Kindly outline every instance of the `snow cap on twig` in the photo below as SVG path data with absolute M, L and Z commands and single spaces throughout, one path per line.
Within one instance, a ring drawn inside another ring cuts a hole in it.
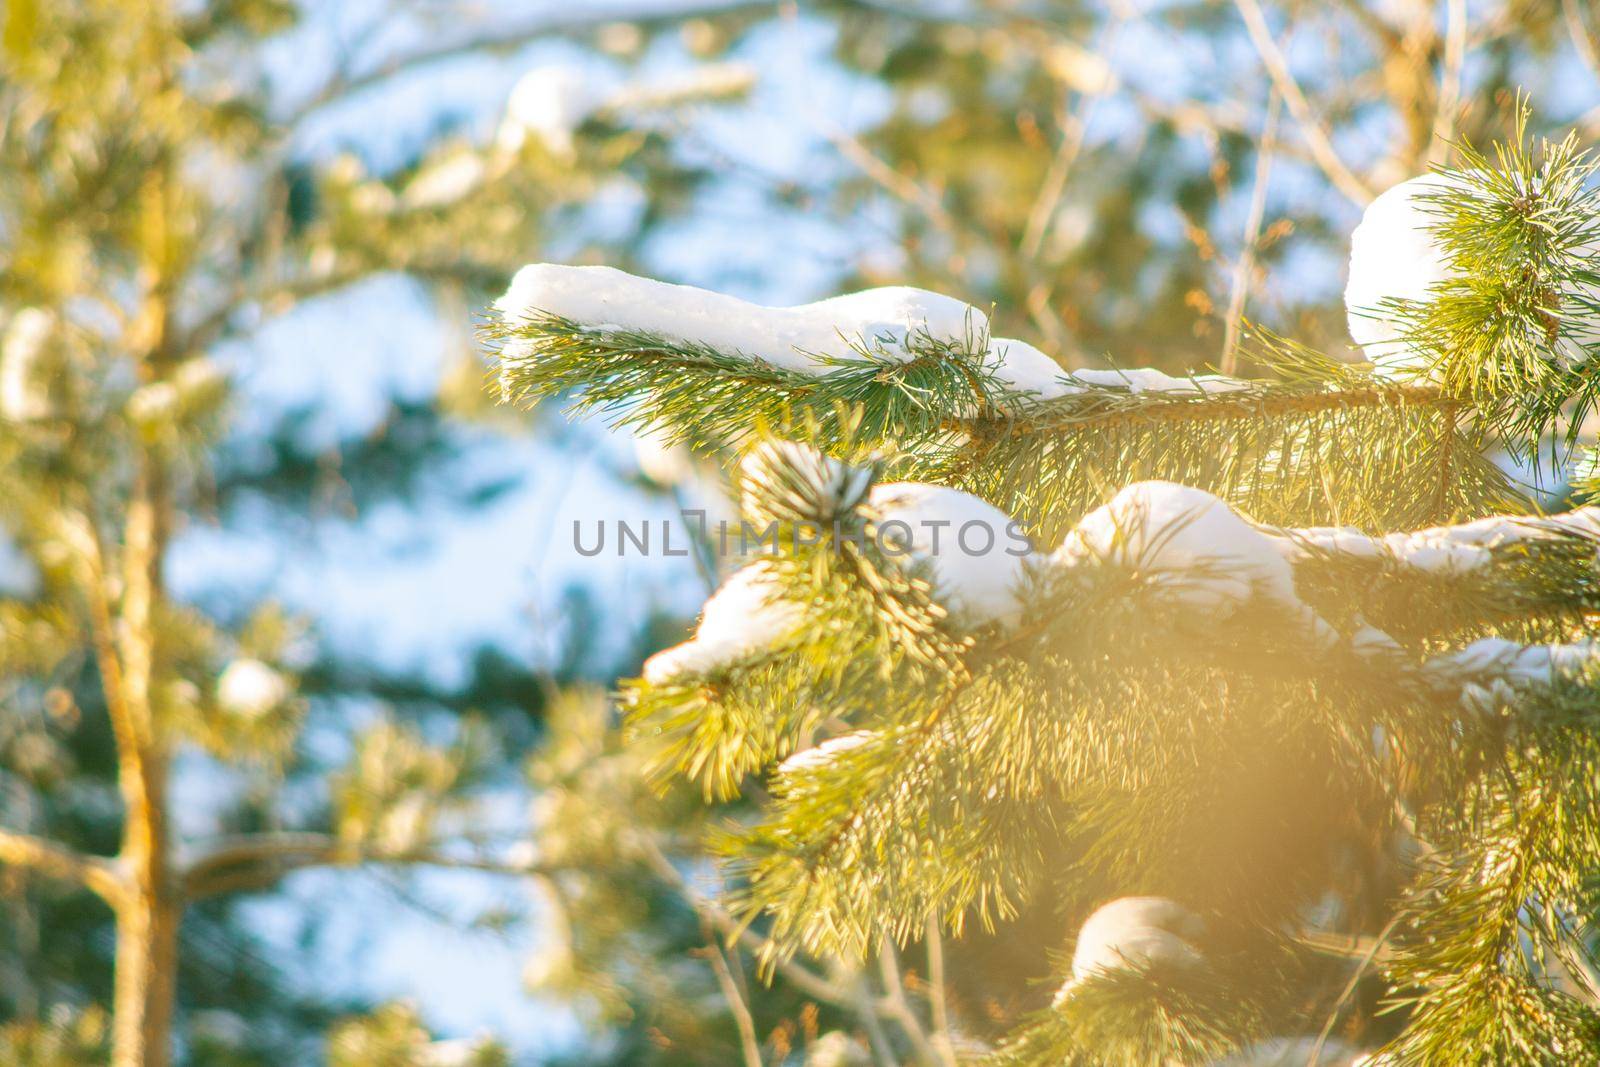
M 1427 671 L 1438 681 L 1447 686 L 1491 686 L 1498 682 L 1517 689 L 1533 686 L 1550 686 L 1563 676 L 1583 671 L 1600 659 L 1600 641 L 1582 641 L 1569 644 L 1529 645 L 1499 637 L 1486 637 L 1478 640 L 1459 650 L 1438 656 L 1429 661 Z
M 1053 399 L 1083 391 L 1066 380 L 1064 369 L 1052 358 L 1031 344 L 1011 338 L 992 338 L 984 361 L 996 380 L 1003 386 L 1015 392 L 1035 394 L 1042 399 Z
M 1350 334 L 1372 363 L 1385 373 L 1399 375 L 1426 369 L 1426 358 L 1405 340 L 1406 326 L 1385 303 L 1395 301 L 1427 301 L 1434 287 L 1450 278 L 1450 267 L 1445 251 L 1431 229 L 1437 219 L 1424 198 L 1449 190 L 1451 181 L 1442 175 L 1428 174 L 1404 182 L 1384 192 L 1369 204 L 1352 236 L 1349 276 L 1345 297 Z
M 1004 512 L 973 494 L 945 487 L 918 483 L 888 483 L 874 487 L 868 499 L 879 543 L 893 556 L 928 565 L 934 598 L 968 625 L 1014 621 L 1021 611 L 1020 589 L 1033 551 L 1018 525 Z
M 1172 591 L 1175 603 L 1194 610 L 1225 617 L 1256 597 L 1272 602 L 1303 623 L 1311 636 L 1324 643 L 1333 640 L 1333 631 L 1302 602 L 1296 593 L 1293 570 L 1281 539 L 1254 524 L 1209 492 L 1164 481 L 1145 481 L 1126 487 L 1105 505 L 1084 517 L 1051 556 L 1052 565 L 1069 567 L 1093 560 L 1151 573 L 1157 583 Z
M 1253 384 L 1246 380 L 1216 375 L 1173 376 L 1154 368 L 1075 369 L 1069 376 L 1074 392 L 1081 392 L 1084 386 L 1125 389 L 1132 394 L 1155 393 L 1202 393 L 1206 394 L 1229 393 L 1251 388 Z
M 704 675 L 774 647 L 797 628 L 803 614 L 802 607 L 784 599 L 766 564 L 759 561 L 736 572 L 723 583 L 704 606 L 694 638 L 649 657 L 643 667 L 643 678 L 653 684 L 665 684 L 687 676 Z
M 1098 976 L 1153 967 L 1191 968 L 1201 964 L 1203 956 L 1192 940 L 1205 934 L 1203 920 L 1173 900 L 1161 897 L 1123 897 L 1107 903 L 1092 913 L 1080 929 L 1071 964 L 1071 977 L 1058 992 L 1054 1002 L 1061 1005 L 1082 983 Z
M 859 358 L 862 351 L 884 359 L 905 360 L 918 341 L 967 346 L 987 334 L 987 318 L 981 311 L 955 298 L 905 286 L 871 289 L 793 307 L 766 307 L 717 292 L 642 278 L 609 267 L 532 264 L 521 268 L 495 306 L 512 325 L 543 312 L 600 330 L 626 330 L 654 334 L 678 342 L 702 344 L 723 353 L 749 356 L 788 370 L 811 374 L 827 369 L 829 360 Z
M 524 74 L 515 84 L 508 98 L 505 117 L 496 136 L 499 147 L 508 153 L 520 149 L 531 134 L 557 155 L 570 155 L 574 149 L 574 134 L 602 105 L 615 88 L 615 78 L 603 69 L 585 69 L 571 63 L 559 62 L 535 67 Z
M 879 735 L 875 730 L 858 730 L 836 736 L 814 746 L 795 752 L 780 763 L 776 771 L 777 777 L 791 777 L 830 766 L 838 756 L 860 748 L 875 741 Z
M 287 701 L 291 691 L 290 684 L 281 673 L 259 660 L 246 657 L 230 661 L 217 680 L 217 704 L 227 713 L 243 719 L 258 718 L 279 708 Z
M 44 308 L 28 307 L 16 313 L 0 335 L 0 417 L 15 422 L 25 422 L 49 417 L 52 410 L 47 378 L 40 368 L 41 357 L 55 324 L 55 316 Z

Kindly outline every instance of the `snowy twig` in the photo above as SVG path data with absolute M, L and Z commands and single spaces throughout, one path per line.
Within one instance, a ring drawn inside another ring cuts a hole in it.
M 384 82 L 431 65 L 484 52 L 509 52 L 544 37 L 572 34 L 627 18 L 622 11 L 585 11 L 580 8 L 577 14 L 538 18 L 525 24 L 425 46 L 393 57 L 359 73 L 340 72 L 284 119 L 283 126 L 291 128 L 325 108 Z M 687 18 L 698 12 L 721 14 L 770 6 L 756 0 L 705 0 L 697 5 L 684 5 L 675 9 L 670 16 L 657 16 L 653 21 Z M 633 21 L 648 21 L 636 15 Z
M 1333 145 L 1326 129 L 1314 113 L 1304 93 L 1289 68 L 1287 59 L 1272 34 L 1259 0 L 1234 0 L 1235 7 L 1239 10 L 1254 45 L 1274 84 L 1300 127 L 1317 162 L 1326 175 L 1340 191 L 1357 204 L 1363 206 L 1373 199 L 1372 191 L 1342 160 Z

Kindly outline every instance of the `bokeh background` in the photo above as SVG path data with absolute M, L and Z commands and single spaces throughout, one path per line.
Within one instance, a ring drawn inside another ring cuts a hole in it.
M 186 358 L 206 359 L 228 386 L 215 418 L 187 452 L 164 574 L 171 600 L 229 634 L 217 647 L 262 659 L 294 684 L 297 733 L 277 741 L 204 727 L 176 755 L 171 800 L 179 837 L 199 843 L 242 830 L 308 827 L 462 843 L 509 866 L 567 859 L 559 878 L 436 866 L 309 868 L 203 903 L 185 919 L 179 990 L 179 1057 L 194 1064 L 463 1063 L 497 1043 L 515 1063 L 733 1063 L 733 1030 L 683 895 L 717 888 L 697 845 L 699 798 L 654 793 L 618 748 L 603 689 L 684 631 L 712 579 L 704 559 L 577 554 L 573 523 L 659 521 L 720 502 L 721 472 L 671 447 L 500 405 L 474 327 L 521 262 L 601 263 L 784 305 L 873 284 L 921 284 L 995 309 L 996 333 L 1029 339 L 1069 366 L 1227 367 L 1244 315 L 1334 352 L 1349 350 L 1339 301 L 1348 236 L 1367 197 L 1448 157 L 1450 139 L 1492 140 L 1526 91 L 1540 131 L 1600 132 L 1600 15 L 1588 0 L 830 0 L 773 3 L 732 0 L 241 0 L 173 3 L 8 0 L 0 81 L 0 312 L 15 424 L 31 421 L 16 396 L 53 389 L 65 460 L 24 472 L 34 485 L 116 465 L 80 397 L 125 382 L 118 309 L 138 272 L 112 254 L 139 175 L 118 173 L 118 133 L 153 128 L 176 162 L 189 259 L 174 302 Z M 117 812 L 109 739 L 90 663 L 68 655 L 43 673 L 19 669 L 0 682 L 0 824 L 112 852 Z M 0 875 L 0 1012 L 11 1048 L 97 1048 L 93 1006 L 110 1003 L 111 922 L 94 899 L 13 871 Z M 33 510 L 1 507 L 0 593 L 34 605 L 61 593 Z M 997 1020 L 1027 1007 L 1026 969 L 1002 943 L 975 955 L 966 1002 Z M 163 55 L 200 109 L 167 113 L 142 78 L 141 40 Z M 28 311 L 49 319 L 42 348 L 69 369 L 26 362 Z M 771 1017 L 793 1016 L 792 1048 L 817 1025 L 776 990 Z M 625 843 L 631 833 L 656 834 L 648 854 Z

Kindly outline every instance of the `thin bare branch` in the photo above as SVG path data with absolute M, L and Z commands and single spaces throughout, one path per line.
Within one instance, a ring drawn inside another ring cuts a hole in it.
M 1401 43 L 1403 36 L 1400 30 L 1386 20 L 1375 8 L 1370 0 L 1339 0 L 1340 6 L 1361 25 L 1380 40 L 1388 48 L 1395 48 Z
M 215 842 L 183 872 L 186 898 L 195 900 L 230 892 L 251 891 L 269 887 L 293 872 L 315 867 L 402 866 L 423 866 L 477 871 L 512 876 L 530 876 L 550 873 L 550 868 L 536 863 L 515 863 L 489 856 L 452 854 L 431 846 L 390 854 L 353 845 L 332 835 L 290 832 L 244 835 Z
M 876 1007 L 879 999 L 869 985 L 865 975 L 857 977 L 857 994 L 854 1000 L 856 1011 L 868 1036 L 875 1067 L 897 1067 L 894 1053 Z
M 763 1067 L 753 1017 L 733 978 L 725 956 L 714 938 L 709 938 L 707 946 L 701 953 L 710 963 L 723 996 L 735 1021 L 740 1037 L 741 1049 L 745 1067 Z
M 628 17 L 623 12 L 585 10 L 585 5 L 572 5 L 565 14 L 541 17 L 518 25 L 431 44 L 397 55 L 360 72 L 341 71 L 282 120 L 285 126 L 294 127 L 318 111 L 382 83 L 428 66 L 480 53 L 509 52 L 542 38 L 575 34 Z M 656 23 L 702 14 L 716 14 L 770 8 L 770 0 L 706 0 L 702 3 L 675 8 L 671 15 L 635 16 L 631 22 Z
M 907 1000 L 901 979 L 898 955 L 890 941 L 886 938 L 882 944 L 878 958 L 880 973 L 886 992 L 884 1000 L 889 1016 L 898 1023 L 910 1042 L 920 1063 L 933 1065 L 939 1062 L 921 1022 Z
M 1600 50 L 1597 46 L 1586 25 L 1577 0 L 1562 0 L 1565 21 L 1578 55 L 1591 72 L 1600 79 Z
M 1094 112 L 1116 80 L 1108 65 L 1106 79 L 1092 91 L 1082 93 L 1063 126 L 1061 142 L 1051 161 L 1026 221 L 1020 251 L 1025 259 L 1033 260 L 1038 257 L 1055 219 L 1073 168 L 1081 153 Z M 1114 55 L 1116 43 L 1129 14 L 1120 7 L 1102 32 L 1093 52 L 1108 60 Z
M 1374 936 L 1344 936 L 1302 929 L 1294 934 L 1294 939 L 1300 944 L 1313 951 L 1325 955 L 1354 961 L 1369 960 L 1384 965 L 1392 961 L 1394 953 Z
M 1321 1060 L 1322 1053 L 1345 1006 L 1353 996 L 1363 976 L 1387 946 L 1400 921 L 1400 916 L 1397 912 L 1387 923 L 1375 938 L 1367 952 L 1358 960 L 1357 965 L 1335 1002 L 1307 1060 L 1307 1067 L 1317 1067 Z
M 958 228 L 956 221 L 933 192 L 891 166 L 881 159 L 856 137 L 830 123 L 818 125 L 819 132 L 866 176 L 892 196 L 923 214 L 942 231 L 953 234 Z
M 1467 50 L 1468 17 L 1465 0 L 1447 0 L 1447 24 L 1443 65 L 1441 73 L 1429 160 L 1434 163 L 1443 162 L 1455 137 L 1461 102 L 1463 72 Z
M 0 864 L 32 871 L 56 880 L 79 885 L 96 893 L 115 908 L 128 890 L 112 860 L 81 853 L 43 838 L 0 828 Z
M 1265 122 L 1258 145 L 1252 193 L 1241 250 L 1235 265 L 1226 320 L 1226 333 L 1219 369 L 1224 375 L 1234 375 L 1237 369 L 1237 350 L 1249 287 L 1253 274 L 1273 162 L 1280 108 L 1280 97 L 1276 91 L 1270 94 Z
M 698 914 L 724 937 L 733 939 L 758 956 L 765 946 L 762 939 L 736 920 L 719 903 L 694 890 L 654 842 L 644 835 L 637 835 L 635 842 L 653 873 L 683 898 Z M 849 1008 L 858 1006 L 850 993 L 827 978 L 792 960 L 779 960 L 774 966 L 800 992 L 817 1000 Z
M 1313 111 L 1304 93 L 1289 68 L 1287 59 L 1274 38 L 1259 0 L 1234 0 L 1258 54 L 1275 86 L 1301 130 L 1313 157 L 1330 181 L 1346 196 L 1361 207 L 1373 200 L 1371 189 L 1340 158 L 1325 127 Z
M 926 927 L 925 940 L 929 974 L 928 982 L 930 1007 L 934 1031 L 933 1042 L 935 1050 L 945 1067 L 956 1067 L 957 1062 L 952 1035 L 948 1006 L 942 936 L 937 917 L 930 917 Z
M 79 547 L 85 571 L 83 582 L 88 609 L 91 642 L 112 727 L 121 772 L 133 766 L 141 776 L 145 742 L 134 710 L 127 701 L 122 667 L 115 641 L 116 626 L 110 595 L 107 589 L 108 577 L 104 550 L 93 518 L 84 517 Z

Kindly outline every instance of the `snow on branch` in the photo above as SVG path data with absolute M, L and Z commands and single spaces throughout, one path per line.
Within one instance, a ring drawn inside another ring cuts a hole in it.
M 684 675 L 703 675 L 770 651 L 799 626 L 804 614 L 800 606 L 784 599 L 766 564 L 758 562 L 737 572 L 721 585 L 705 604 L 694 638 L 651 657 L 643 666 L 643 677 L 648 681 L 659 685 Z
M 1064 370 L 1056 361 L 1026 341 L 990 336 L 987 314 L 955 297 L 904 286 L 868 289 L 793 307 L 766 307 L 713 291 L 648 279 L 604 266 L 571 266 L 542 263 L 523 267 L 494 307 L 512 332 L 530 335 L 502 350 L 502 377 L 510 379 L 538 373 L 538 332 L 555 318 L 593 335 L 640 333 L 683 344 L 700 346 L 802 375 L 822 375 L 861 358 L 903 363 L 938 348 L 976 356 L 978 366 L 1003 389 L 1047 400 L 1102 390 L 1132 394 L 1224 394 L 1250 390 L 1260 384 L 1211 374 L 1177 377 L 1153 368 Z
M 1254 328 L 1249 335 L 1250 356 L 1276 377 L 1250 380 L 1204 375 L 1175 376 L 1153 368 L 1068 370 L 1024 341 L 993 337 L 985 311 L 953 297 L 902 287 L 867 290 L 795 307 L 763 307 L 728 295 L 636 277 L 610 268 L 534 264 L 520 270 L 482 333 L 496 354 L 502 394 L 509 403 L 564 398 L 573 408 L 713 454 L 775 432 L 847 459 L 879 452 L 901 479 L 972 489 L 1029 522 L 1052 541 L 1096 502 L 1093 486 L 1113 479 L 1162 478 L 1245 498 L 1269 522 L 1329 513 L 1392 528 L 1484 510 L 1512 497 L 1502 474 L 1480 454 L 1473 425 L 1435 385 L 1395 382 Z M 1345 459 L 1385 441 L 1374 463 L 1354 469 Z
M 893 360 L 911 359 L 911 346 L 919 335 L 931 342 L 971 346 L 987 334 L 987 316 L 955 298 L 908 287 L 871 289 L 795 307 L 766 307 L 711 291 L 638 277 L 609 267 L 533 264 L 520 269 L 496 309 L 513 324 L 536 321 L 539 314 L 558 316 L 597 333 L 638 331 L 760 360 L 772 366 L 801 373 L 818 373 L 833 363 L 867 353 Z
M 537 387 L 548 342 L 564 332 L 580 331 L 596 338 L 639 333 L 665 343 L 712 350 L 732 359 L 811 377 L 832 373 L 864 360 L 900 365 L 941 353 L 970 362 L 970 369 L 1000 391 L 1049 400 L 1105 389 L 1129 394 L 1213 394 L 1247 390 L 1251 383 L 1212 375 L 1177 377 L 1150 368 L 1066 371 L 1050 357 L 1025 341 L 990 336 L 987 314 L 958 298 L 910 287 L 887 287 L 864 290 L 793 307 L 766 307 L 716 292 L 639 277 L 609 267 L 532 264 L 521 269 L 495 306 L 508 338 L 501 352 L 501 374 L 508 393 Z
M 1119 971 L 1147 969 L 1153 966 L 1184 968 L 1199 967 L 1203 955 L 1193 942 L 1206 931 L 1204 921 L 1174 901 L 1159 897 L 1123 897 L 1099 907 L 1080 928 L 1071 963 L 1071 979 L 1056 994 L 1055 1003 L 1059 1006 L 1085 982 Z
M 1437 383 L 1446 393 L 1467 402 L 1514 456 L 1537 455 L 1537 442 L 1553 430 L 1564 430 L 1570 443 L 1597 402 L 1595 353 L 1600 343 L 1600 193 L 1592 179 L 1600 160 L 1572 134 L 1559 141 L 1532 139 L 1527 132 L 1528 110 L 1520 109 L 1513 136 L 1488 155 L 1467 144 L 1456 145 L 1459 165 L 1403 182 L 1373 200 L 1353 235 L 1346 303 L 1351 334 L 1384 378 Z
M 1087 570 L 1106 567 L 1141 576 L 1142 595 L 1154 595 L 1172 617 L 1215 623 L 1247 610 L 1263 610 L 1309 647 L 1328 651 L 1343 643 L 1355 656 L 1390 661 L 1402 644 L 1359 618 L 1341 629 L 1329 622 L 1303 588 L 1303 571 L 1335 562 L 1445 578 L 1491 571 L 1511 590 L 1521 576 L 1495 571 L 1498 560 L 1526 561 L 1521 550 L 1530 545 L 1562 544 L 1592 573 L 1600 537 L 1600 508 L 1590 506 L 1559 516 L 1496 516 L 1468 523 L 1373 538 L 1351 528 L 1285 528 L 1256 523 L 1212 494 L 1166 481 L 1136 482 L 1081 519 L 1054 550 L 1039 550 L 1010 516 L 972 493 L 920 483 L 887 483 L 867 488 L 870 472 L 833 461 L 792 443 L 772 443 L 754 451 L 746 460 L 747 508 L 769 516 L 774 508 L 761 502 L 775 492 L 784 494 L 787 521 L 813 529 L 785 546 L 775 533 L 764 557 L 736 572 L 708 602 L 693 640 L 652 657 L 643 673 L 650 684 L 713 674 L 770 656 L 807 628 L 806 604 L 792 600 L 774 564 L 782 553 L 866 548 L 889 566 L 922 575 L 934 601 L 945 609 L 945 626 L 962 633 L 1014 631 L 1025 618 L 1049 617 L 1062 583 Z M 1590 645 L 1527 647 L 1498 637 L 1434 659 L 1423 675 L 1429 685 L 1482 685 L 1499 677 L 1512 686 L 1547 684 L 1594 656 Z M 1581 580 L 1560 593 L 1578 604 L 1595 593 Z
M 1259 598 L 1273 604 L 1300 625 L 1319 646 L 1326 647 L 1338 639 L 1334 631 L 1300 600 L 1280 535 L 1258 527 L 1208 492 L 1167 482 L 1151 481 L 1128 486 L 1102 507 L 1084 517 L 1049 559 L 1051 566 L 1065 570 L 1087 564 L 1109 565 L 1154 574 L 1158 582 L 1171 588 L 1176 602 L 1195 612 L 1223 618 Z
M 1294 984 L 1221 944 L 1240 933 L 1231 925 L 1213 942 L 1186 909 L 1223 922 L 1232 877 L 1265 886 L 1262 905 L 1289 920 L 1299 889 L 1276 844 L 1244 840 L 1227 857 L 1208 852 L 1211 830 L 1257 789 L 1257 752 L 1238 753 L 1240 739 L 1285 735 L 1286 753 L 1339 718 L 1338 740 L 1314 742 L 1330 804 L 1379 802 L 1373 727 L 1418 746 L 1439 744 L 1469 765 L 1516 737 L 1518 747 L 1593 734 L 1600 642 L 1532 644 L 1481 635 L 1494 625 L 1469 613 L 1517 594 L 1522 582 L 1580 605 L 1595 596 L 1596 513 L 1498 518 L 1377 539 L 1354 531 L 1261 524 L 1205 491 L 1164 481 L 1135 482 L 1080 519 L 1057 545 L 1005 544 L 1006 513 L 971 493 L 916 483 L 871 484 L 877 468 L 856 468 L 791 443 L 766 443 L 745 459 L 746 509 L 772 519 L 780 536 L 712 598 L 694 639 L 655 657 L 628 690 L 630 729 L 669 753 L 659 763 L 727 797 L 764 775 L 767 801 L 760 817 L 730 838 L 733 911 L 746 922 L 764 916 L 774 961 L 803 950 L 859 956 L 886 938 L 915 938 L 933 918 L 958 932 L 963 922 L 1005 919 L 1032 896 L 1065 835 L 1075 878 L 1122 892 L 1134 855 L 1171 861 L 1141 884 L 1190 886 L 1175 871 L 1214 864 L 1177 902 L 1127 901 L 1086 923 L 1056 1005 L 1002 1048 L 996 1064 L 1062 1063 L 1073 1049 L 1183 1050 L 1185 1063 L 1269 1063 L 1281 1046 L 1261 1032 L 1262 1005 Z M 1368 591 L 1406 574 L 1442 589 L 1467 588 L 1460 626 L 1419 639 L 1366 614 Z M 925 595 L 944 611 L 927 613 L 957 653 L 954 664 L 908 656 L 859 621 Z M 1280 932 L 1263 935 L 1265 958 L 1296 966 Z M 1292 804 L 1272 814 L 1274 833 L 1302 826 Z M 1334 597 L 1320 595 L 1331 572 L 1342 584 Z

